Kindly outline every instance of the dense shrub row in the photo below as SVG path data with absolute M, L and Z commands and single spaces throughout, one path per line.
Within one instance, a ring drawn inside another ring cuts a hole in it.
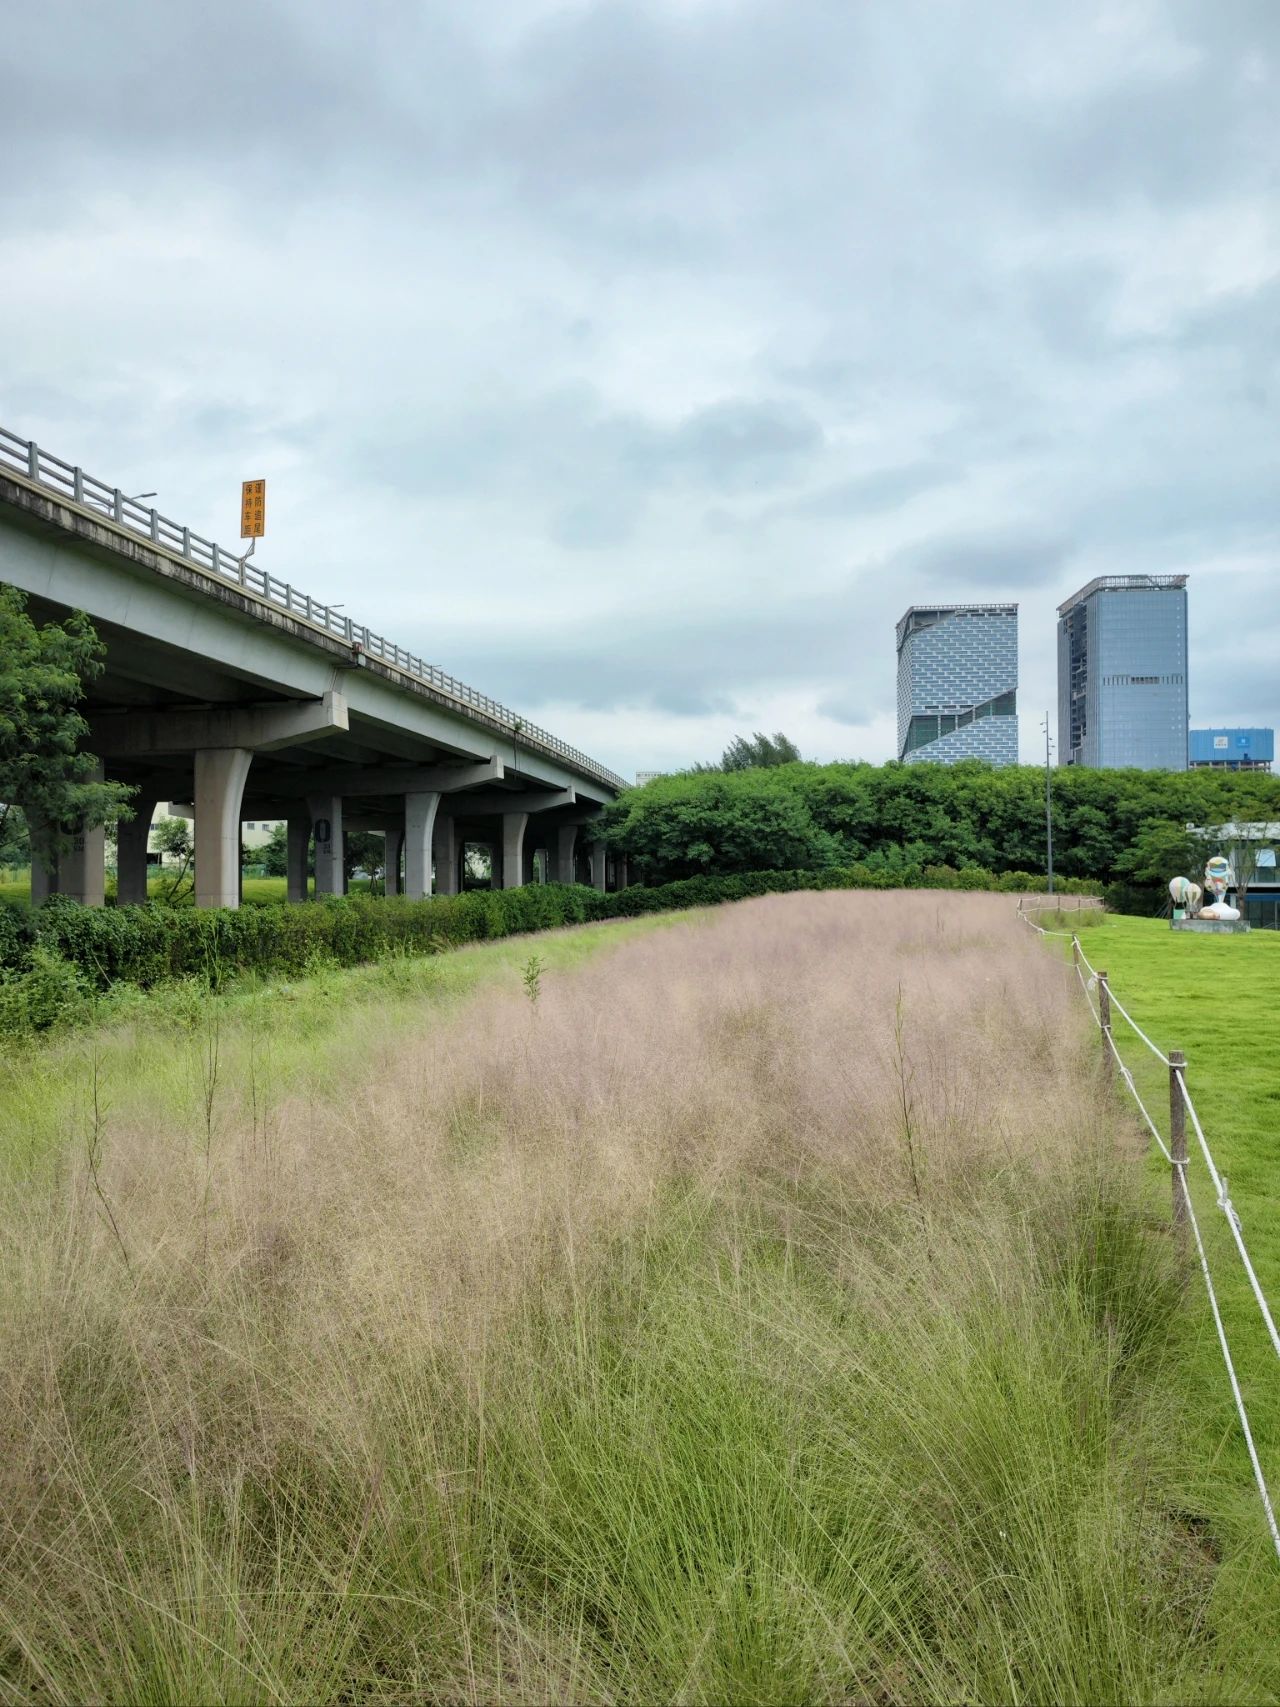
M 243 907 L 237 910 L 169 907 L 161 904 L 90 909 L 58 898 L 36 911 L 0 907 L 0 967 L 9 972 L 27 970 L 36 951 L 54 952 L 76 968 L 92 987 L 104 989 L 121 980 L 146 988 L 171 978 L 196 977 L 215 987 L 245 969 L 296 975 L 320 962 L 352 966 L 398 950 L 430 954 L 473 941 L 581 922 L 595 916 L 592 904 L 602 899 L 592 889 L 547 885 L 413 901 L 352 896 L 311 905 Z
M 324 964 L 355 965 L 398 952 L 430 955 L 470 942 L 597 920 L 714 904 L 770 893 L 832 888 L 944 888 L 1017 891 L 1044 887 L 1042 877 L 1012 872 L 998 878 L 978 867 L 913 866 L 892 875 L 857 866 L 819 871 L 774 871 L 695 877 L 652 888 L 638 886 L 607 896 L 582 886 L 544 885 L 415 901 L 351 896 L 308 905 L 206 910 L 159 905 L 89 908 L 56 898 L 38 910 L 0 904 L 0 1031 L 44 1030 L 86 994 L 126 983 L 145 990 L 172 979 L 193 978 L 214 990 L 242 971 L 295 975 Z M 1062 886 L 1065 893 L 1096 893 L 1096 886 L 1072 879 Z
M 791 764 L 724 772 L 675 774 L 623 792 L 606 810 L 597 828 L 629 861 L 633 877 L 652 885 L 693 876 L 787 869 L 848 868 L 856 864 L 894 874 L 933 862 L 1005 873 L 1041 866 L 1046 856 L 1044 770 L 1036 766 L 993 767 L 975 759 L 951 764 Z M 1185 826 L 1280 820 L 1280 779 L 1263 772 L 1155 772 L 1062 765 L 1053 776 L 1054 860 L 1061 875 L 1149 885 L 1148 906 L 1170 878 L 1196 863 L 1186 846 Z M 1166 833 L 1161 846 L 1139 846 L 1145 833 L 1158 824 Z

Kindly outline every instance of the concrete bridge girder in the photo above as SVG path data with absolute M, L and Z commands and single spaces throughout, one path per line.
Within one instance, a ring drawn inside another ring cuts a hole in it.
M 91 751 L 107 760 L 108 774 L 138 786 L 135 819 L 118 827 L 118 895 L 123 902 L 145 899 L 149 824 L 158 800 L 191 799 L 195 823 L 198 904 L 238 905 L 241 820 L 246 816 L 286 818 L 290 899 L 304 895 L 308 843 L 318 820 L 328 827 L 321 892 L 342 892 L 342 824 L 354 825 L 362 800 L 383 820 L 391 885 L 395 886 L 402 844 L 408 892 L 431 893 L 433 862 L 445 893 L 458 888 L 459 818 L 486 815 L 501 820 L 502 882 L 519 885 L 532 850 L 546 846 L 555 875 L 562 874 L 561 829 L 570 825 L 565 808 L 595 814 L 614 796 L 619 779 L 535 730 L 526 739 L 509 727 L 509 714 L 376 659 L 354 654 L 349 642 L 296 617 L 299 606 L 273 604 L 7 472 L 0 480 L 0 578 L 30 594 L 36 615 L 83 608 L 108 644 L 107 670 L 86 701 Z M 91 904 L 103 900 L 103 834 L 89 830 L 63 858 L 53 883 Z M 33 871 L 36 896 L 48 881 Z
M 349 730 L 347 700 L 335 690 L 327 690 L 316 701 L 295 701 L 252 707 L 164 710 L 103 714 L 91 719 L 90 748 L 104 759 L 142 758 L 171 753 L 195 753 L 211 749 L 242 749 L 267 753 Z
M 413 743 L 483 763 L 499 741 L 511 742 L 510 732 L 430 687 L 364 655 L 357 660 L 343 642 L 189 564 L 150 549 L 146 542 L 0 475 L 1 523 L 21 523 L 3 528 L 3 580 L 56 607 L 85 610 L 102 630 L 168 657 L 168 668 L 151 674 L 186 684 L 197 662 L 209 687 L 217 676 L 232 704 L 265 692 L 281 694 L 288 700 L 317 701 L 334 688 L 338 671 L 353 725 L 360 723 L 375 748 L 401 753 Z M 603 804 L 615 791 L 517 738 L 520 770 L 549 785 L 575 785 Z

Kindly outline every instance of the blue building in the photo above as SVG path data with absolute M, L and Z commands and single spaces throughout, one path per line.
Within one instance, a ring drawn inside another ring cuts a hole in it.
M 1060 762 L 1093 767 L 1186 770 L 1188 765 L 1188 633 L 1186 575 L 1114 575 L 1095 578 L 1058 608 L 1058 721 Z
M 1209 729 L 1191 729 L 1190 734 L 1190 768 L 1209 768 L 1271 771 L 1274 754 L 1274 731 L 1269 728 L 1213 728 Z
M 951 762 L 976 756 L 998 766 L 1018 763 L 1017 681 L 1018 677 L 1017 603 L 1009 604 L 939 605 L 910 607 L 896 625 L 898 757 L 906 762 Z

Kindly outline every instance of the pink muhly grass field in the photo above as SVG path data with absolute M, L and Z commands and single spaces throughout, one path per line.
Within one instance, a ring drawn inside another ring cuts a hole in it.
M 527 970 L 449 1011 L 420 997 L 420 1023 L 385 1027 L 375 1006 L 351 1008 L 346 1068 L 281 1084 L 211 1030 L 194 1041 L 190 1098 L 111 1122 L 58 1169 L 9 1192 L 3 1215 L 0 1700 L 828 1701 L 1196 1699 L 1249 1682 L 1209 1610 L 1215 1559 L 1183 1522 L 1192 1475 L 1165 1424 L 1176 1400 L 1178 1276 L 1142 1205 L 1139 1139 L 1099 1085 L 1096 1042 L 1069 970 L 1044 954 L 1005 896 L 831 892 L 755 899 L 633 938 L 566 972 Z

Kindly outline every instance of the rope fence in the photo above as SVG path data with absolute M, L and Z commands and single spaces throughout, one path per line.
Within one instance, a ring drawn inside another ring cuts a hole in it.
M 1037 935 L 1071 941 L 1073 965 L 1092 1017 L 1102 1036 L 1104 1073 L 1111 1083 L 1117 1070 L 1171 1171 L 1173 1226 L 1184 1247 L 1188 1228 L 1192 1234 L 1237 1412 L 1275 1552 L 1280 1560 L 1280 1533 L 1272 1501 L 1260 1463 L 1210 1271 L 1208 1259 L 1187 1180 L 1189 1160 L 1185 1120 L 1190 1119 L 1218 1207 L 1225 1217 L 1275 1354 L 1280 1359 L 1280 1335 L 1246 1245 L 1240 1218 L 1230 1201 L 1226 1178 L 1218 1168 L 1186 1082 L 1186 1057 L 1180 1050 L 1162 1051 L 1145 1032 L 1110 989 L 1108 973 L 1091 965 L 1075 932 L 1042 928 L 1020 906 L 1018 915 Z M 1113 1039 L 1112 1014 L 1117 1012 L 1137 1037 L 1168 1071 L 1170 1107 L 1170 1141 L 1166 1143 Z

